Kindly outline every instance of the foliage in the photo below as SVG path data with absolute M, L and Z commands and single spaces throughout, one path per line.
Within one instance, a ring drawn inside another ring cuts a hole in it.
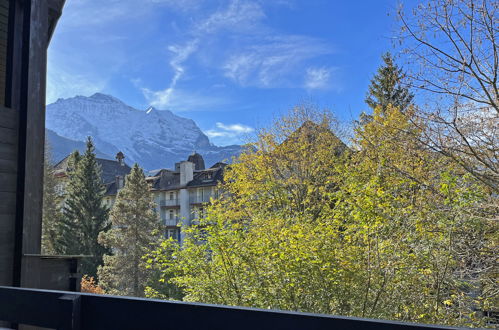
M 410 92 L 408 88 L 403 85 L 403 81 L 405 76 L 401 68 L 398 67 L 394 62 L 393 56 L 389 53 L 385 53 L 382 57 L 383 65 L 379 67 L 377 73 L 373 78 L 368 88 L 368 93 L 365 101 L 369 107 L 373 110 L 379 107 L 384 110 L 390 105 L 397 107 L 399 110 L 404 111 L 412 102 L 414 95 Z
M 123 295 L 144 296 L 144 286 L 151 276 L 151 271 L 147 270 L 142 258 L 147 248 L 152 248 L 161 238 L 164 232 L 157 214 L 154 209 L 155 205 L 142 169 L 136 163 L 131 172 L 126 178 L 125 187 L 119 191 L 114 205 L 110 213 L 112 228 L 106 232 L 102 232 L 99 236 L 100 243 L 112 250 L 113 254 L 104 256 L 104 264 L 98 269 L 99 283 L 107 293 Z
M 81 290 L 79 291 L 86 293 L 100 294 L 104 294 L 105 293 L 103 289 L 98 285 L 93 277 L 90 277 L 86 275 L 85 274 L 82 278 L 81 283 Z
M 82 157 L 77 152 L 72 155 L 71 160 L 68 185 L 63 207 L 61 221 L 58 222 L 57 231 L 58 236 L 55 247 L 57 253 L 69 255 L 86 255 L 82 262 L 82 273 L 91 276 L 96 276 L 98 266 L 102 264 L 103 255 L 109 251 L 97 241 L 99 233 L 109 230 L 108 215 L 108 209 L 104 206 L 103 201 L 105 190 L 101 180 L 100 169 L 96 161 L 93 142 L 89 136 L 85 153 Z
M 422 141 L 431 148 L 450 158 L 473 176 L 484 183 L 497 194 L 499 190 L 499 96 L 498 78 L 499 72 L 499 5 L 498 1 L 482 0 L 426 0 L 409 12 L 400 9 L 401 34 L 399 39 L 403 46 L 410 69 L 408 73 L 412 86 L 419 92 L 427 104 L 419 110 L 418 116 L 429 122 L 429 130 Z M 495 200 L 494 215 L 499 212 L 499 203 Z M 492 216 L 496 221 L 498 216 Z
M 44 171 L 43 197 L 42 230 L 42 254 L 55 254 L 56 251 L 54 246 L 57 238 L 57 223 L 60 218 L 60 211 L 58 203 L 58 196 L 56 190 L 57 182 L 55 178 L 54 168 L 52 164 L 50 146 L 47 141 L 45 144 Z
M 414 136 L 421 134 L 420 126 L 412 124 L 413 111 L 409 108 L 402 112 L 391 106 L 376 108 L 371 121 L 357 128 L 351 151 L 331 132 L 331 115 L 301 108 L 260 134 L 255 148 L 247 151 L 227 170 L 225 183 L 220 187 L 226 193 L 209 208 L 206 220 L 187 230 L 186 239 L 182 247 L 168 240 L 149 255 L 150 260 L 163 274 L 161 279 L 183 288 L 186 300 L 222 304 L 435 323 L 467 325 L 484 325 L 484 320 L 477 310 L 491 304 L 493 295 L 483 295 L 482 285 L 490 282 L 485 275 L 471 278 L 460 271 L 470 268 L 459 255 L 463 245 L 472 243 L 467 236 L 480 237 L 480 241 L 489 248 L 495 244 L 492 235 L 496 230 L 465 212 L 483 197 L 485 190 L 446 159 L 426 149 Z M 487 252 L 487 248 L 476 247 L 481 254 Z M 157 296 L 153 290 L 149 296 Z

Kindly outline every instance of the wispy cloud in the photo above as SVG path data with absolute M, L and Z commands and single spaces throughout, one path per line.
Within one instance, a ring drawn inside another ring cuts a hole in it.
M 193 33 L 200 35 L 217 32 L 223 29 L 231 29 L 232 32 L 239 31 L 253 31 L 259 27 L 259 21 L 265 17 L 264 11 L 259 4 L 252 2 L 236 0 L 232 0 L 227 8 L 216 11 L 194 29 Z
M 212 13 L 198 19 L 194 25 L 184 30 L 187 41 L 180 45 L 176 44 L 168 46 L 174 57 L 168 62 L 174 71 L 167 88 L 160 90 L 152 90 L 143 86 L 141 89 L 146 99 L 153 105 L 172 108 L 172 99 L 178 84 L 185 72 L 193 66 L 200 66 L 205 70 L 226 79 L 237 86 L 246 87 L 269 88 L 302 88 L 304 79 L 311 82 L 306 88 L 310 88 L 315 83 L 311 80 L 314 73 L 306 71 L 307 63 L 318 57 L 333 53 L 335 49 L 323 40 L 306 36 L 285 34 L 275 31 L 265 23 L 266 16 L 263 5 L 268 2 L 255 1 L 227 0 L 225 6 L 220 6 Z M 327 82 L 324 76 L 322 82 L 316 81 L 314 88 L 323 88 Z M 281 5 L 289 6 L 290 1 L 284 1 Z M 323 69 L 323 75 L 328 75 Z M 199 61 L 193 63 L 194 58 Z
M 268 37 L 261 40 L 259 44 L 247 46 L 231 56 L 225 63 L 222 68 L 226 77 L 243 86 L 252 86 L 265 88 L 282 87 L 300 87 L 297 83 L 304 72 L 300 69 L 306 61 L 322 55 L 328 54 L 333 52 L 332 48 L 318 40 L 307 37 L 290 35 L 292 36 L 282 36 Z
M 306 71 L 305 83 L 304 84 L 306 89 L 326 89 L 331 86 L 329 85 L 331 76 L 332 68 L 323 67 L 315 68 L 310 67 Z
M 103 90 L 108 82 L 99 77 L 91 75 L 84 75 L 72 72 L 69 70 L 61 68 L 59 65 L 51 64 L 47 76 L 47 91 L 46 100 L 47 104 L 54 102 L 59 98 L 68 98 L 77 95 L 90 95 Z
M 115 24 L 119 21 L 130 21 L 130 19 L 139 20 L 145 15 L 149 14 L 158 7 L 162 7 L 170 9 L 174 11 L 185 12 L 196 10 L 206 1 L 200 0 L 100 0 L 97 5 L 95 1 L 81 0 L 71 0 L 71 6 L 72 10 L 66 11 L 62 17 L 65 22 L 64 26 L 67 28 L 92 28 L 107 24 Z
M 184 73 L 184 68 L 182 65 L 188 58 L 197 48 L 197 40 L 193 40 L 181 46 L 177 45 L 172 45 L 167 48 L 174 54 L 174 56 L 169 63 L 174 72 L 173 76 L 168 87 L 164 90 L 156 91 L 152 91 L 146 88 L 142 88 L 142 92 L 151 105 L 159 107 L 167 107 L 171 106 L 171 98 L 178 81 Z
M 172 110 L 180 112 L 185 111 L 196 111 L 219 110 L 219 108 L 230 104 L 230 101 L 226 98 L 214 95 L 204 92 L 200 92 L 188 90 L 176 89 L 172 90 L 166 98 L 167 90 L 153 91 L 142 87 L 142 91 L 146 98 L 149 104 L 159 109 Z
M 219 122 L 216 123 L 216 128 L 205 131 L 204 133 L 217 144 L 222 145 L 241 143 L 241 139 L 253 132 L 254 132 L 254 128 L 243 124 L 238 123 L 234 124 L 226 124 Z
M 220 122 L 216 123 L 217 128 L 221 129 L 226 132 L 230 132 L 236 134 L 250 133 L 254 131 L 255 130 L 251 127 L 241 124 L 231 124 L 227 125 Z

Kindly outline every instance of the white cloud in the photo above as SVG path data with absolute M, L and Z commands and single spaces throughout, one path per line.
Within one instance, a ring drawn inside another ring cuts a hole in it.
M 57 25 L 69 28 L 82 28 L 95 29 L 96 26 L 107 24 L 115 24 L 119 21 L 141 20 L 145 15 L 149 14 L 159 6 L 165 7 L 175 11 L 184 12 L 193 11 L 199 8 L 204 1 L 198 0 L 100 0 L 98 5 L 95 1 L 81 0 L 72 0 L 66 5 L 64 13 L 61 19 L 64 22 Z
M 310 89 L 325 89 L 329 87 L 330 78 L 332 69 L 324 67 L 317 68 L 313 68 L 311 67 L 307 69 L 305 79 L 305 88 Z
M 208 95 L 205 93 L 194 92 L 177 89 L 172 90 L 171 93 L 167 90 L 153 91 L 146 88 L 140 88 L 149 104 L 157 108 L 178 111 L 194 111 L 217 110 L 216 108 L 229 104 L 228 100 L 225 98 L 212 95 Z
M 232 124 L 226 125 L 220 122 L 217 122 L 216 125 L 219 128 L 227 132 L 232 132 L 236 134 L 249 133 L 253 132 L 254 130 L 253 128 L 242 124 Z
M 175 98 L 180 101 L 191 102 L 187 99 L 179 100 L 175 90 L 187 71 L 195 65 L 199 66 L 215 76 L 221 74 L 230 81 L 244 87 L 273 88 L 302 88 L 304 76 L 307 77 L 305 87 L 309 89 L 326 88 L 330 73 L 326 68 L 304 70 L 314 58 L 333 53 L 334 49 L 323 40 L 306 36 L 284 34 L 276 31 L 265 24 L 264 4 L 269 3 L 261 1 L 227 0 L 225 6 L 221 6 L 211 14 L 203 16 L 198 10 L 194 25 L 184 29 L 182 34 L 186 42 L 173 44 L 168 47 L 172 54 L 169 64 L 174 71 L 167 88 L 160 90 L 152 90 L 144 86 L 140 87 L 147 101 L 154 106 L 179 110 L 173 107 Z M 181 102 L 177 102 L 183 108 L 187 108 Z M 168 4 L 169 1 L 156 0 Z M 285 1 L 286 6 L 290 1 Z
M 166 89 L 158 91 L 152 91 L 146 88 L 142 88 L 142 92 L 151 105 L 158 107 L 167 107 L 171 106 L 171 99 L 177 83 L 178 81 L 184 73 L 184 68 L 182 65 L 196 49 L 197 47 L 197 40 L 193 40 L 182 46 L 174 45 L 169 46 L 168 49 L 175 55 L 169 63 L 173 70 L 174 74 L 169 85 Z
M 213 139 L 218 144 L 222 144 L 226 145 L 229 144 L 240 143 L 242 138 L 250 133 L 254 132 L 254 128 L 243 124 L 238 123 L 234 124 L 225 124 L 217 121 L 216 125 L 216 129 L 211 129 L 204 132 L 209 138 Z
M 299 87 L 296 82 L 299 78 L 300 67 L 307 61 L 319 56 L 332 53 L 333 49 L 320 41 L 309 37 L 288 35 L 289 36 L 281 36 L 267 37 L 261 40 L 259 44 L 254 44 L 246 47 L 230 57 L 225 63 L 222 68 L 226 77 L 243 86 L 253 86 L 265 88 L 282 87 Z
M 226 9 L 217 11 L 211 15 L 195 29 L 195 34 L 203 34 L 216 32 L 222 29 L 230 28 L 232 31 L 237 30 L 252 30 L 256 28 L 260 20 L 265 17 L 265 15 L 260 5 L 247 1 L 233 0 Z
M 49 104 L 54 102 L 59 98 L 66 98 L 73 97 L 76 95 L 83 95 L 87 96 L 103 90 L 106 85 L 106 81 L 94 76 L 77 74 L 71 72 L 63 69 L 56 65 L 51 64 L 47 76 L 47 84 L 46 103 Z

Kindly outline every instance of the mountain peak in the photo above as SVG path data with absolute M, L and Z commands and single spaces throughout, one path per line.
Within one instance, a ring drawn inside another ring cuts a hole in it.
M 177 115 L 168 110 L 160 110 L 150 107 L 145 110 L 139 110 L 128 105 L 115 97 L 101 93 L 96 93 L 89 97 L 81 96 L 60 100 L 55 103 L 47 105 L 46 118 L 46 126 L 61 137 L 74 141 L 84 142 L 88 135 L 93 137 L 96 148 L 106 155 L 113 155 L 122 150 L 131 162 L 139 162 L 145 169 L 168 167 L 174 163 L 183 160 L 195 149 L 210 163 L 228 159 L 240 152 L 239 148 L 229 148 L 213 146 L 207 137 L 192 119 L 185 118 Z
M 106 102 L 110 102 L 123 103 L 122 101 L 110 95 L 101 93 L 100 94 L 99 92 L 94 94 L 89 97 L 88 98 L 93 100 Z

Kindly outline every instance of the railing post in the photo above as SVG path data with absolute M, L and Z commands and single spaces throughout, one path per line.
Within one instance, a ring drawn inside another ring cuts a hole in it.
M 60 324 L 58 328 L 60 330 L 79 330 L 81 318 L 80 317 L 81 297 L 77 295 L 71 295 L 67 294 L 59 297 L 60 307 Z

